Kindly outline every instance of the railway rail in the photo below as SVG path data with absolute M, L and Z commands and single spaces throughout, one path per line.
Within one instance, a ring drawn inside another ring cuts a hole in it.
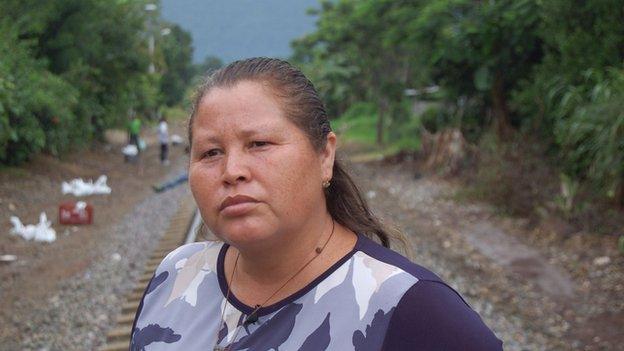
M 106 343 L 98 351 L 125 351 L 129 350 L 130 335 L 135 314 L 138 307 L 144 291 L 159 264 L 166 255 L 177 247 L 186 243 L 194 242 L 196 239 L 197 228 L 201 221 L 199 214 L 195 206 L 194 200 L 190 197 L 182 202 L 178 210 L 171 220 L 167 230 L 161 239 L 158 246 L 151 254 L 145 265 L 143 273 L 135 283 L 130 293 L 127 294 L 123 300 L 120 313 L 116 319 L 115 326 L 107 333 Z

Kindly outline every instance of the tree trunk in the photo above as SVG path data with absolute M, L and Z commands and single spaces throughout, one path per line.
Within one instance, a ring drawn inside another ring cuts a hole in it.
M 616 204 L 620 210 L 624 210 L 624 179 L 621 179 L 620 182 L 616 188 L 615 198 Z
M 386 98 L 380 97 L 378 101 L 378 115 L 377 126 L 376 141 L 378 145 L 383 145 L 384 141 L 383 134 L 384 136 L 384 123 L 385 117 L 388 112 L 388 102 Z
M 501 72 L 497 71 L 495 74 L 494 81 L 491 89 L 492 109 L 494 120 L 494 126 L 498 136 L 501 138 L 508 136 L 511 130 L 510 119 L 506 98 L 503 78 Z

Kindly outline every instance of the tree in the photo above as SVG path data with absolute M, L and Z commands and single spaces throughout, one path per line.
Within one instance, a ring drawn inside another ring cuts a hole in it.
M 149 95 L 155 93 L 144 83 L 149 60 L 144 39 L 145 15 L 142 2 L 94 0 L 59 0 L 42 2 L 34 0 L 5 0 L 0 3 L 0 22 L 2 26 L 1 45 L 14 53 L 0 56 L 0 66 L 7 70 L 2 83 L 4 106 L 2 110 L 1 124 L 6 130 L 0 131 L 0 135 L 4 135 L 1 154 L 3 163 L 17 163 L 25 161 L 31 154 L 43 149 L 54 154 L 59 154 L 70 146 L 86 142 L 103 134 L 104 129 L 121 123 L 129 109 L 148 102 L 158 103 Z
M 490 106 L 494 124 L 499 135 L 507 134 L 511 124 L 510 110 L 508 100 L 512 91 L 517 88 L 519 81 L 526 78 L 531 74 L 533 66 L 541 60 L 542 55 L 541 42 L 537 34 L 537 28 L 539 21 L 539 8 L 535 0 L 506 0 L 476 3 L 466 0 L 449 0 L 447 1 L 432 1 L 424 6 L 420 15 L 410 27 L 413 31 L 413 43 L 422 45 L 424 52 L 432 59 L 427 65 L 433 81 L 442 86 L 455 98 L 463 96 L 482 100 L 486 106 Z
M 198 76 L 204 77 L 210 74 L 216 70 L 222 68 L 224 65 L 223 61 L 219 58 L 215 56 L 208 55 L 201 64 L 195 65 L 194 70 L 195 75 Z
M 184 97 L 184 93 L 190 82 L 194 74 L 194 70 L 192 64 L 192 56 L 193 52 L 191 35 L 176 24 L 167 24 L 170 31 L 169 34 L 165 35 L 162 40 L 162 45 L 160 49 L 164 59 L 163 75 L 161 81 L 161 90 L 164 96 L 165 105 L 172 106 L 180 103 Z
M 361 100 L 374 101 L 378 108 L 377 133 L 377 143 L 383 143 L 384 127 L 387 123 L 386 119 L 391 113 L 393 104 L 400 100 L 405 82 L 404 57 L 401 46 L 390 45 L 384 38 L 388 27 L 386 23 L 393 23 L 395 13 L 409 2 L 387 0 L 377 1 L 369 0 L 365 1 L 344 0 L 336 2 L 323 1 L 318 12 L 317 31 L 294 43 L 295 49 L 295 59 L 306 62 L 311 66 L 316 62 L 330 63 L 331 70 L 326 70 L 329 74 L 317 74 L 325 79 L 330 78 L 335 82 L 342 81 L 342 86 L 334 89 L 342 95 L 348 91 L 352 101 Z M 350 87 L 346 90 L 344 84 Z M 351 78 L 345 81 L 345 77 Z
M 28 46 L 18 38 L 16 27 L 11 22 L 0 18 L 0 50 L 3 54 L 0 60 L 0 163 L 7 164 L 18 164 L 27 160 L 32 154 L 41 151 L 45 146 L 53 153 L 67 146 L 68 130 L 58 127 L 62 124 L 72 124 L 76 118 L 73 111 L 77 103 L 78 91 L 69 84 L 45 69 L 45 63 L 33 58 Z

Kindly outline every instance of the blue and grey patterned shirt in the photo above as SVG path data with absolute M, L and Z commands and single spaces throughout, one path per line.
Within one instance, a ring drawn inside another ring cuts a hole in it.
M 219 242 L 205 242 L 185 245 L 168 254 L 156 271 L 146 290 L 136 315 L 132 334 L 131 351 L 182 350 L 212 350 L 215 345 L 229 346 L 229 350 L 335 351 L 428 350 L 502 350 L 502 344 L 458 294 L 432 273 L 394 252 L 359 234 L 355 248 L 319 277 L 293 295 L 275 304 L 261 308 L 257 313 L 258 321 L 252 324 L 243 324 L 244 318 L 254 310 L 230 295 L 229 303 L 225 303 L 227 285 L 223 269 L 224 256 L 229 245 Z M 220 319 L 223 312 L 225 323 Z

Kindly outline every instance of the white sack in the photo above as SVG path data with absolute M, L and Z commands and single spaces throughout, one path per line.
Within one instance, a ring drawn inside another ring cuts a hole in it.
M 129 144 L 122 148 L 122 152 L 125 156 L 132 157 L 137 155 L 138 153 L 138 148 L 133 144 Z
M 178 145 L 183 143 L 183 138 L 176 134 L 173 134 L 171 137 L 171 141 L 173 145 Z
M 47 220 L 45 212 L 40 213 L 40 222 L 36 225 L 32 225 L 32 224 L 24 226 L 18 217 L 14 216 L 9 217 L 14 227 L 10 231 L 11 234 L 20 236 L 27 240 L 31 240 L 47 242 L 52 242 L 56 240 L 56 234 L 55 230 L 51 226 L 51 222 Z
M 64 182 L 62 184 L 62 193 L 66 194 L 70 193 L 76 196 L 84 196 L 96 194 L 111 194 L 111 188 L 107 186 L 107 175 L 102 175 L 96 180 L 95 184 L 90 180 L 86 182 L 79 178 L 77 178 L 69 182 L 70 183 Z

